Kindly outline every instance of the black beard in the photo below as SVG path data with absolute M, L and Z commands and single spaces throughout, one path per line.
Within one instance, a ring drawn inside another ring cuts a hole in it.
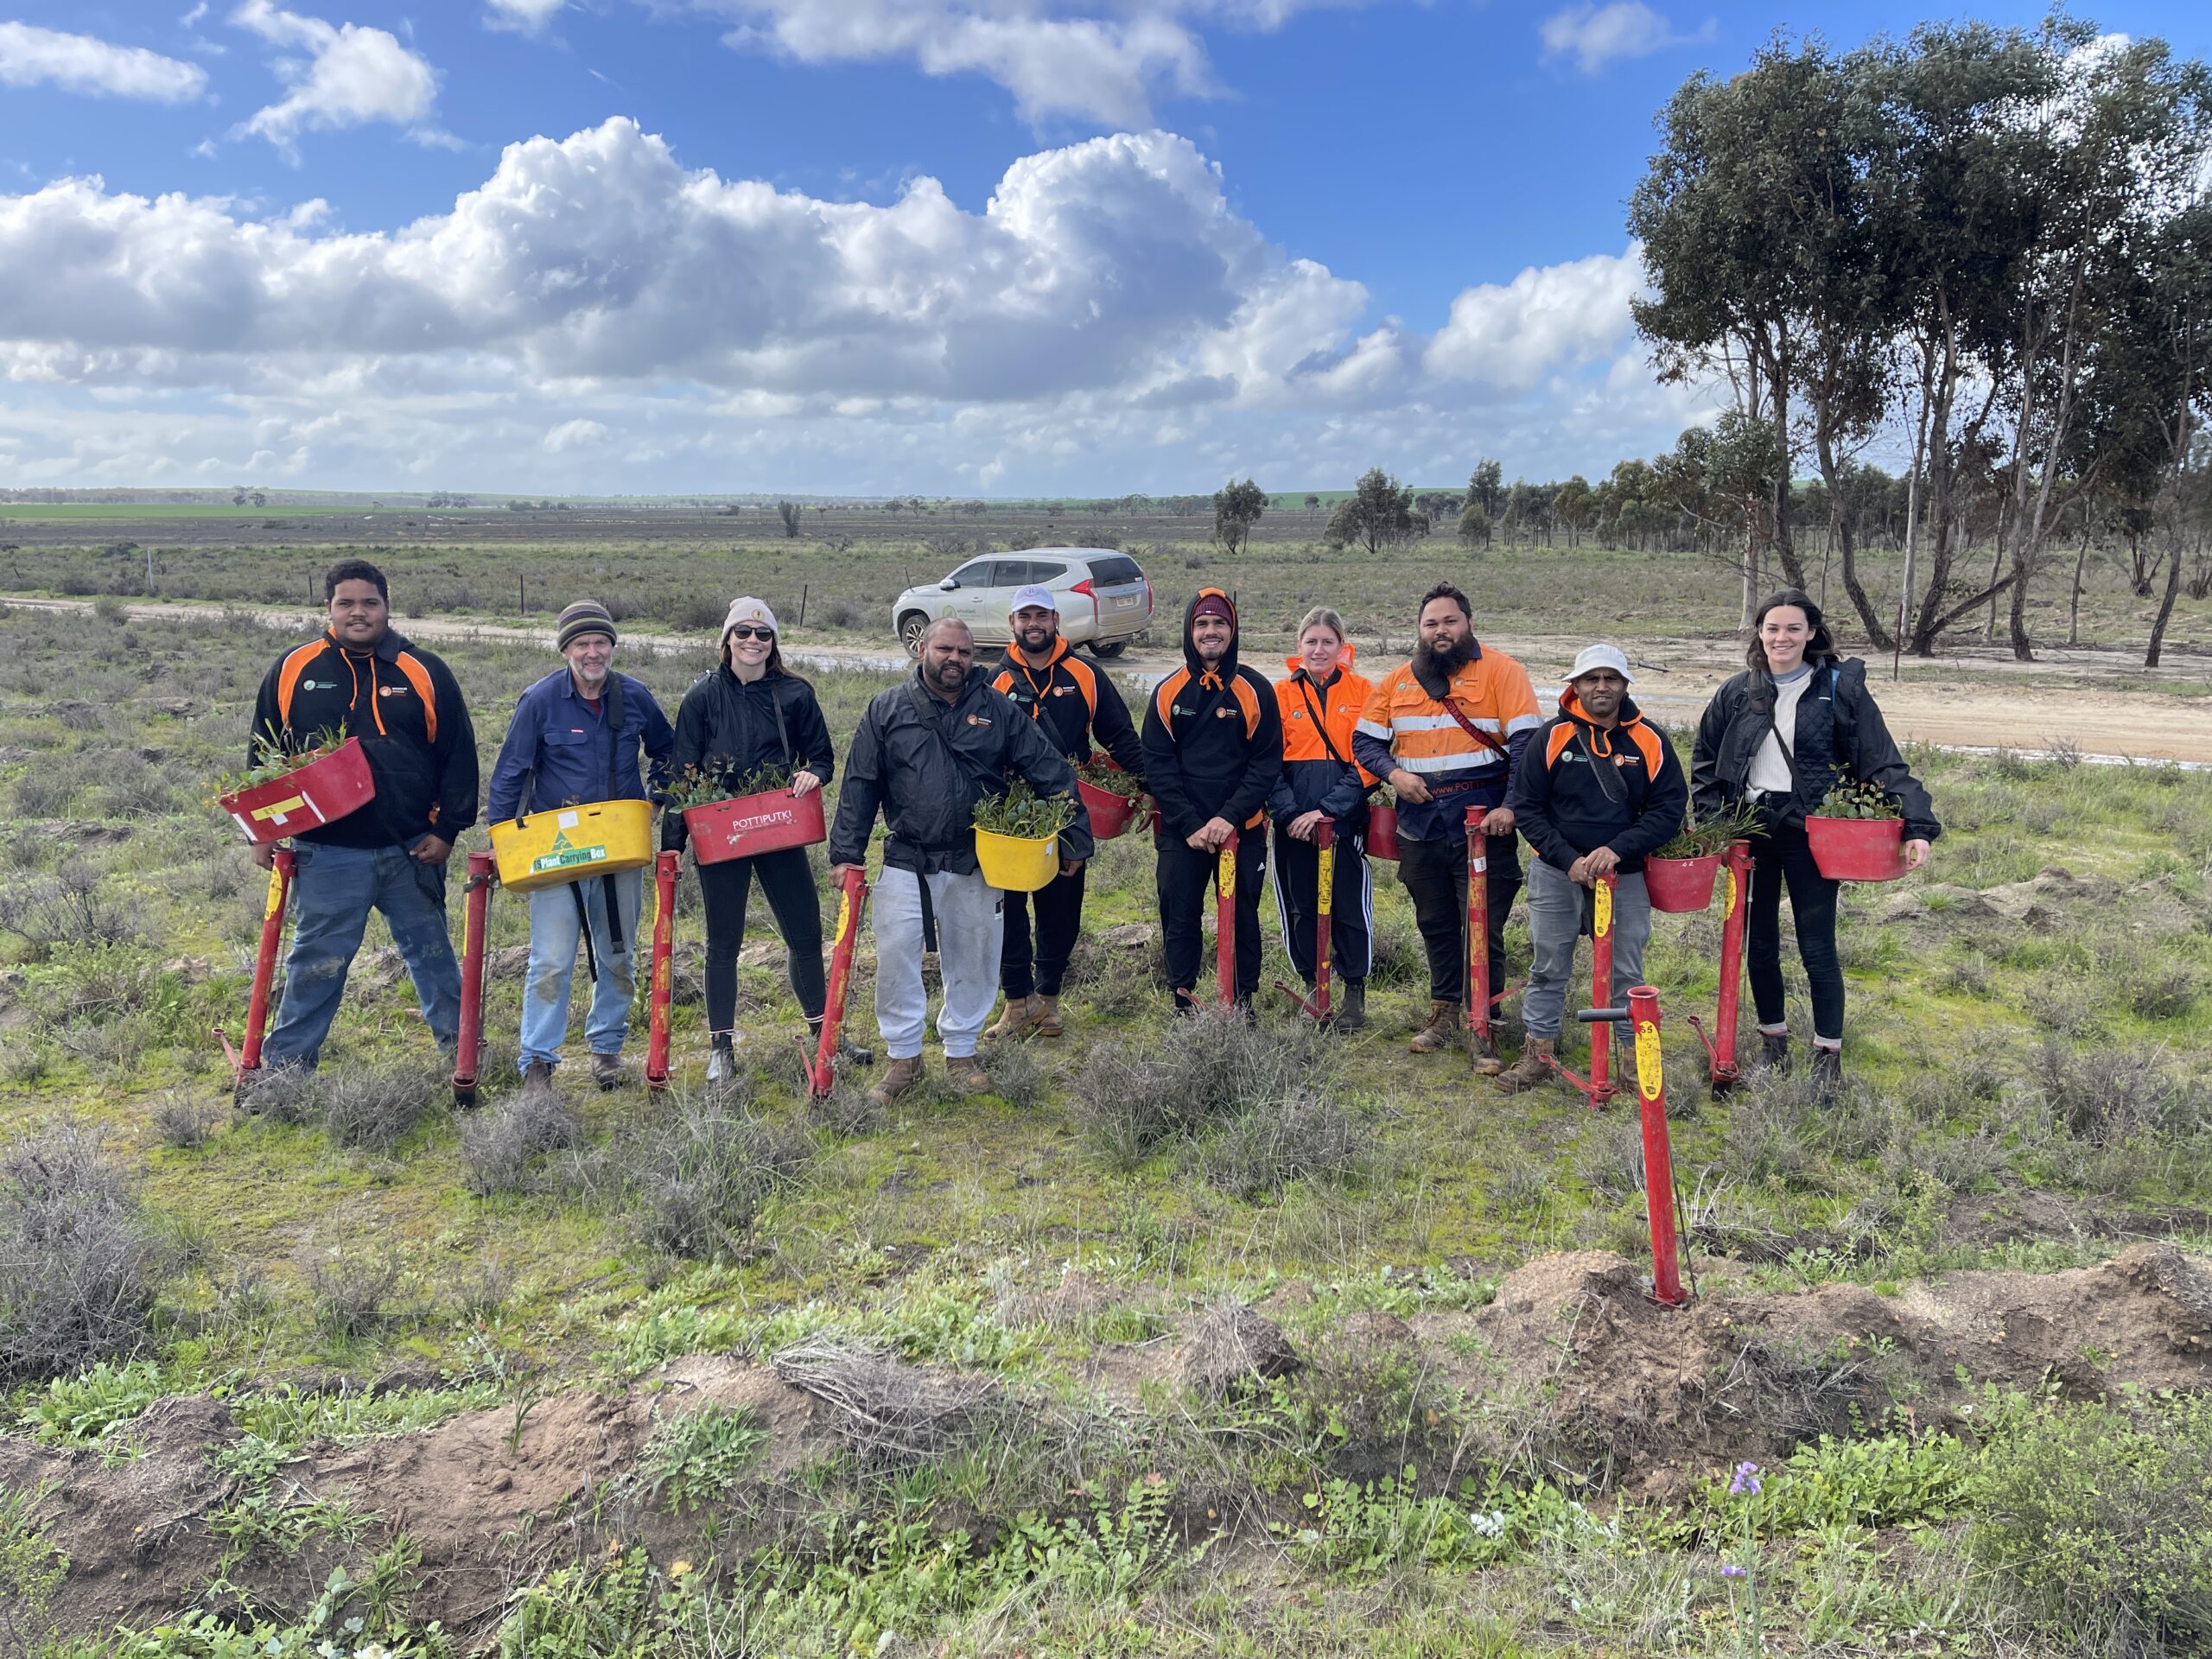
M 969 670 L 964 666 L 947 662 L 931 671 L 929 677 L 934 688 L 948 695 L 956 694 L 965 683 Z
M 1016 637 L 1019 644 L 1024 651 L 1034 654 L 1041 654 L 1050 650 L 1055 637 L 1054 632 L 1048 630 L 1033 639 L 1027 633 L 1018 633 Z
M 1473 646 L 1472 636 L 1462 636 L 1452 646 L 1433 650 L 1426 642 L 1417 644 L 1414 652 L 1413 664 L 1417 677 L 1446 679 L 1472 660 Z

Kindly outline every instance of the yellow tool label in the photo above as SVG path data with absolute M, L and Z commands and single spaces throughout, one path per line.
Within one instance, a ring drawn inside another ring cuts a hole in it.
M 1594 934 L 1598 937 L 1606 936 L 1611 931 L 1614 903 L 1613 887 L 1611 882 L 1600 880 L 1594 890 Z
M 1234 899 L 1236 889 L 1236 843 L 1233 840 L 1221 853 L 1218 863 L 1218 891 L 1223 899 Z
M 838 912 L 833 938 L 834 943 L 842 944 L 847 938 L 852 921 L 852 900 L 849 890 L 841 889 Z
M 257 821 L 273 821 L 281 823 L 288 815 L 306 805 L 304 796 L 296 796 L 254 809 L 251 816 Z
M 1656 1102 L 1661 1097 L 1662 1088 L 1662 1065 L 1658 1028 L 1656 1021 L 1645 1020 L 1638 1024 L 1635 1039 L 1638 1091 L 1644 1100 Z
M 1317 906 L 1319 915 L 1331 914 L 1334 863 L 1334 853 L 1332 846 L 1321 849 L 1319 854 L 1317 885 Z
M 1724 866 L 1722 874 L 1725 879 L 1724 918 L 1733 917 L 1738 900 L 1738 884 L 1737 874 L 1733 868 Z
M 280 912 L 283 902 L 284 881 L 281 873 L 272 869 L 267 891 L 264 919 L 276 916 Z

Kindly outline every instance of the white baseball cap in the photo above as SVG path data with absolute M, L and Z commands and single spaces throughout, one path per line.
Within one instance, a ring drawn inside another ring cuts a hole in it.
M 1630 672 L 1626 657 L 1618 648 L 1610 645 L 1594 644 L 1585 647 L 1578 655 L 1567 678 L 1570 682 L 1597 670 L 1608 669 L 1618 674 L 1625 683 L 1633 683 L 1635 676 Z
M 1058 601 L 1056 596 L 1045 586 L 1030 583 L 1017 589 L 1009 605 L 1009 616 L 1025 608 L 1034 607 L 1058 613 Z

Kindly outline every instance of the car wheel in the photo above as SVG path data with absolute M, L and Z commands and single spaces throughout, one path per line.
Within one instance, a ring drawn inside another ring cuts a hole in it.
M 1101 660 L 1113 660 L 1123 655 L 1128 648 L 1128 642 L 1124 640 L 1090 642 L 1088 648 L 1095 657 Z
M 921 612 L 910 612 L 901 618 L 898 626 L 899 637 L 911 656 L 918 658 L 923 638 L 930 624 L 928 617 Z

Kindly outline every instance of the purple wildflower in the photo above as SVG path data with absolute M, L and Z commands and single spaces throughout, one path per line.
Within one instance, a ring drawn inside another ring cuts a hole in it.
M 1739 1580 L 1746 1576 L 1746 1569 L 1739 1565 L 1730 1564 L 1723 1566 L 1721 1571 L 1723 1578 Z
M 1729 1488 L 1731 1496 L 1759 1495 L 1763 1490 L 1759 1465 L 1745 1460 L 1737 1466 Z

